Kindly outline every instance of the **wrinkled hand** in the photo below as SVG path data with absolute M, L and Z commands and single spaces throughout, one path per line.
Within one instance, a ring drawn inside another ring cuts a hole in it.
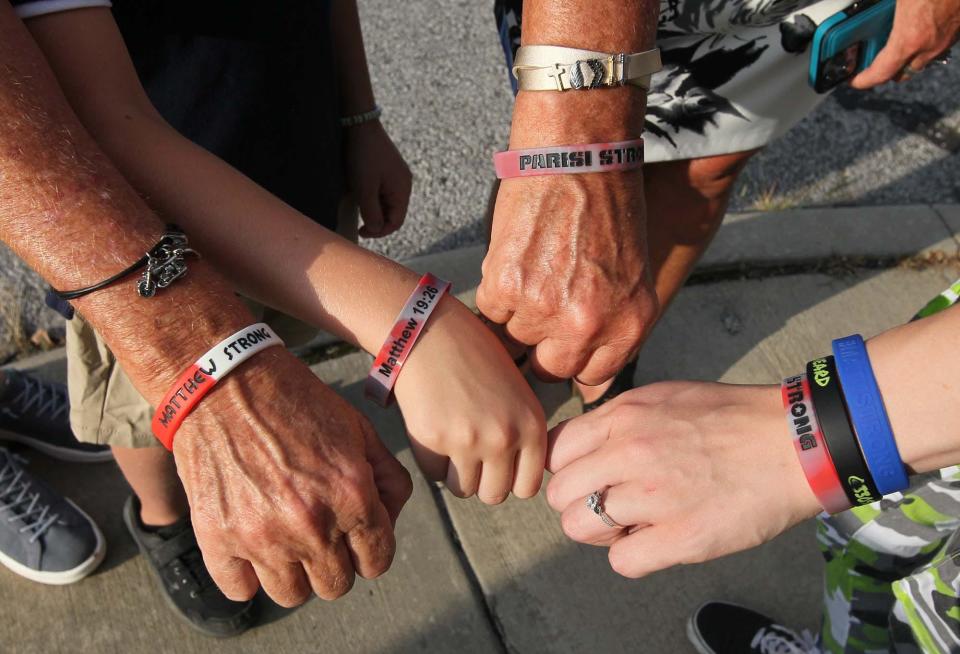
M 345 157 L 345 171 L 347 186 L 351 196 L 357 205 L 364 223 L 359 232 L 361 236 L 368 238 L 384 237 L 398 230 L 404 222 L 411 192 L 412 176 L 408 166 L 378 119 L 360 125 L 344 128 L 343 133 Z
M 820 510 L 815 497 L 808 486 L 788 432 L 778 386 L 736 386 L 712 383 L 666 382 L 627 391 L 596 411 L 558 425 L 551 433 L 547 468 L 556 473 L 549 483 L 547 495 L 551 507 L 562 512 L 562 528 L 570 538 L 583 543 L 608 546 L 610 564 L 615 571 L 632 579 L 675 565 L 701 562 L 759 545 Z M 621 528 L 610 528 L 586 507 L 586 497 L 599 489 L 603 494 L 605 511 Z
M 497 197 L 490 248 L 483 264 L 483 279 L 477 293 L 477 306 L 486 317 L 503 325 L 513 339 L 534 347 L 531 358 L 534 371 L 543 379 L 575 377 L 585 384 L 598 385 L 616 374 L 640 346 L 657 315 L 658 307 L 648 266 L 645 238 L 645 210 L 642 171 L 548 176 L 503 180 Z
M 174 442 L 174 455 L 189 501 L 196 535 L 211 576 L 226 596 L 237 601 L 252 598 L 260 584 L 273 600 L 286 607 L 304 603 L 312 589 L 320 598 L 335 599 L 350 590 L 356 573 L 368 579 L 382 574 L 390 566 L 395 548 L 393 522 L 412 491 L 409 474 L 384 447 L 365 418 L 320 381 L 297 359 L 281 348 L 270 348 L 252 359 L 220 383 L 186 420 Z
M 851 80 L 851 87 L 859 89 L 867 89 L 891 80 L 907 79 L 902 73 L 906 67 L 917 73 L 951 47 L 960 35 L 960 0 L 897 0 L 893 27 L 887 43 L 870 66 Z
M 405 364 L 396 386 L 396 397 L 403 414 L 414 454 L 427 478 L 444 482 L 455 495 L 466 497 L 476 494 L 487 504 L 501 503 L 511 492 L 522 498 L 534 496 L 541 486 L 546 450 L 546 429 L 543 411 L 535 395 L 499 341 L 482 322 L 454 298 L 444 297 Z

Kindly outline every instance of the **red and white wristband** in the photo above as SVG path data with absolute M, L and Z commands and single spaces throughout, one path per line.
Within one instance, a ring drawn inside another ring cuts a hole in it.
M 835 514 L 851 508 L 851 504 L 844 491 L 815 412 L 809 383 L 806 373 L 783 379 L 781 390 L 788 426 L 798 456 L 809 486 L 826 512 L 830 514 Z
M 223 340 L 202 356 L 179 376 L 154 414 L 152 425 L 153 433 L 168 450 L 172 450 L 175 434 L 186 417 L 217 382 L 239 365 L 257 353 L 269 347 L 285 345 L 278 335 L 265 323 L 257 323 L 236 332 Z
M 450 288 L 450 282 L 442 280 L 430 273 L 425 273 L 402 310 L 374 362 L 365 383 L 365 395 L 372 400 L 384 407 L 390 403 L 392 391 L 401 370 L 428 320 L 442 297 Z
M 626 141 L 554 146 L 506 151 L 496 153 L 493 158 L 497 177 L 501 179 L 530 176 L 603 172 L 630 170 L 643 167 L 643 139 L 639 138 Z

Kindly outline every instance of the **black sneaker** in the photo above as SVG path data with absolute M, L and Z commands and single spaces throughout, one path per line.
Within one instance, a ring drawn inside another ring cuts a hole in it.
M 93 572 L 103 560 L 106 550 L 104 538 L 93 520 L 68 499 L 62 496 L 26 471 L 24 459 L 0 447 L 0 563 L 18 575 L 39 583 L 58 585 L 75 583 Z
M 634 388 L 634 378 L 636 370 L 639 361 L 635 358 L 624 366 L 615 378 L 609 389 L 599 398 L 595 401 L 583 404 L 583 413 L 587 413 L 599 407 L 620 394 L 630 389 Z
M 44 381 L 13 369 L 3 369 L 0 373 L 0 441 L 17 442 L 28 446 L 52 457 L 69 462 L 84 462 L 88 463 L 108 461 L 113 459 L 110 447 L 78 442 L 69 425 L 69 401 L 65 385 Z
M 253 601 L 235 602 L 223 595 L 208 573 L 194 534 L 189 516 L 172 525 L 155 529 L 145 528 L 140 519 L 140 501 L 134 496 L 130 496 L 124 506 L 124 520 L 129 531 L 159 582 L 164 598 L 177 615 L 193 628 L 209 636 L 222 637 L 238 636 L 253 625 Z
M 752 610 L 734 604 L 722 602 L 707 602 L 694 612 L 687 624 L 687 636 L 699 654 L 820 654 L 812 635 L 805 631 L 801 634 L 776 623 L 770 618 Z

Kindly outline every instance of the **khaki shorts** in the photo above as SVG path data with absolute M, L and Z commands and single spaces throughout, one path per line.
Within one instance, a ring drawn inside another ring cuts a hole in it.
M 153 409 L 132 384 L 105 343 L 89 324 L 78 314 L 67 322 L 66 341 L 71 428 L 79 441 L 119 447 L 136 448 L 161 446 L 151 432 Z M 258 319 L 269 324 L 290 348 L 305 344 L 314 338 L 318 332 L 315 328 L 274 310 L 247 300 L 247 304 Z

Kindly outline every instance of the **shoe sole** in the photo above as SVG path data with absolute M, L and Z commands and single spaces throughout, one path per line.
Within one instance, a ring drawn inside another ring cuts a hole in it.
M 136 527 L 132 525 L 126 505 L 123 511 L 123 519 L 128 531 L 136 544 L 142 556 L 147 559 L 147 565 L 164 601 L 175 615 L 185 624 L 203 635 L 220 639 L 232 638 L 240 635 L 249 629 L 251 625 L 238 632 L 229 634 L 213 630 L 209 630 L 189 619 L 167 593 L 164 581 L 159 572 L 154 566 L 145 548 L 138 537 Z
M 0 441 L 15 442 L 24 445 L 62 461 L 76 463 L 98 463 L 112 461 L 114 458 L 111 450 L 107 449 L 101 452 L 85 452 L 63 447 L 52 445 L 44 440 L 0 429 Z
M 59 572 L 44 572 L 30 568 L 0 552 L 0 563 L 18 575 L 35 582 L 48 585 L 68 585 L 78 582 L 95 571 L 104 560 L 106 553 L 105 539 L 96 524 L 86 513 L 70 500 L 66 499 L 92 526 L 96 539 L 95 552 L 85 561 L 73 569 Z

